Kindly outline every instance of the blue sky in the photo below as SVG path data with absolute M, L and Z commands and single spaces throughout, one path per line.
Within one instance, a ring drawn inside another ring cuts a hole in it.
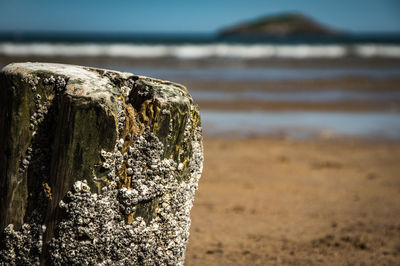
M 196 32 L 211 33 L 225 26 L 264 15 L 290 11 L 298 11 L 304 13 L 325 24 L 339 29 L 357 32 L 400 32 L 400 0 L 296 0 L 277 0 L 273 1 L 249 0 L 245 1 L 231 0 L 200 0 L 196 1 L 184 0 L 165 0 L 161 1 L 149 0 L 136 1 L 110 0 L 105 1 L 101 0 L 66 0 L 0 0 L 0 31 L 29 31 L 33 30 L 48 31 L 82 31 L 115 32 Z

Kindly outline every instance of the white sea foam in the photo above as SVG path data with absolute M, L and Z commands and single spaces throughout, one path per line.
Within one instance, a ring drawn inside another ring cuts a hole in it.
M 384 45 L 386 46 L 380 45 L 370 45 L 364 44 L 366 45 L 360 45 L 356 46 L 356 52 L 358 56 L 365 57 L 377 57 L 375 56 L 384 57 L 394 57 L 399 58 L 400 56 L 400 46 L 398 45 Z
M 63 44 L 41 43 L 11 43 L 0 43 L 0 55 L 11 56 L 82 56 L 95 57 L 99 56 L 114 57 L 137 58 L 153 58 L 170 57 L 184 59 L 219 58 L 232 58 L 251 59 L 274 58 L 339 58 L 347 56 L 372 57 L 400 58 L 400 45 L 365 44 L 355 45 L 310 45 L 306 44 L 296 45 L 251 44 L 227 44 L 223 43 L 209 44 L 197 44 L 165 45 L 157 44 L 151 45 L 129 44 Z

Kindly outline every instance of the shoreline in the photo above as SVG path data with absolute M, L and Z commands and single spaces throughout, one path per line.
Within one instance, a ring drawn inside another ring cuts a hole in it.
M 92 66 L 109 66 L 109 68 L 117 67 L 141 67 L 145 66 L 154 67 L 175 67 L 179 68 L 196 67 L 268 67 L 291 68 L 297 68 L 301 67 L 310 68 L 314 67 L 328 69 L 344 67 L 354 68 L 359 67 L 375 69 L 384 67 L 393 68 L 400 68 L 400 58 L 370 57 L 357 57 L 329 58 L 301 58 L 297 59 L 283 58 L 249 59 L 228 59 L 214 58 L 192 59 L 184 59 L 164 57 L 165 58 L 132 58 L 120 57 L 98 56 L 8 56 L 0 53 L 0 64 L 5 65 L 12 62 L 42 62 L 57 63 L 74 64 Z

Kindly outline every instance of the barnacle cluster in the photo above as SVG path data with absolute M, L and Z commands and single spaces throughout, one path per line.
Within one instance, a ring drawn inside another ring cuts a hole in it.
M 30 168 L 35 171 L 37 175 L 42 177 L 44 183 L 48 179 L 43 177 L 48 176 L 48 171 L 49 151 L 48 142 L 49 136 L 44 122 L 49 111 L 50 102 L 44 94 L 43 96 L 37 91 L 37 87 L 41 79 L 37 76 L 27 78 L 26 82 L 31 86 L 31 90 L 33 93 L 33 97 L 34 107 L 33 112 L 30 117 L 30 123 L 29 128 L 32 133 L 32 138 L 31 145 L 27 148 L 25 156 L 21 161 L 21 165 L 19 169 L 19 180 L 21 180 L 29 165 L 34 165 Z M 55 77 L 51 76 L 43 80 L 43 85 L 52 86 L 56 93 L 65 90 L 66 82 L 64 78 L 60 76 Z M 39 130 L 41 134 L 38 134 Z
M 3 233 L 3 246 L 0 252 L 0 259 L 1 265 L 40 265 L 40 256 L 42 251 L 43 241 L 43 234 L 46 230 L 46 227 L 39 222 L 32 222 L 30 223 L 25 223 L 22 225 L 21 230 L 14 230 L 14 225 L 10 224 L 6 227 Z
M 65 210 L 66 218 L 61 221 L 58 227 L 57 235 L 50 243 L 50 252 L 53 263 L 57 265 L 61 264 L 76 265 L 82 264 L 117 265 L 183 265 L 185 249 L 189 234 L 190 219 L 189 215 L 202 166 L 202 153 L 201 146 L 198 140 L 193 140 L 194 152 L 190 167 L 192 174 L 188 180 L 181 181 L 176 177 L 179 173 L 177 163 L 172 159 L 162 159 L 163 145 L 153 133 L 147 128 L 143 134 L 135 136 L 136 141 L 129 147 L 126 160 L 118 148 L 119 141 L 117 141 L 114 153 L 102 151 L 104 161 L 103 166 L 110 170 L 109 177 L 111 181 L 109 185 L 104 188 L 101 194 L 91 193 L 86 181 L 77 181 L 67 196 L 67 202 L 61 201 L 59 206 Z M 139 206 L 156 200 L 157 206 L 154 217 L 149 221 L 139 215 L 135 216 L 132 223 L 126 223 L 125 216 L 136 212 Z M 129 187 L 118 188 L 115 174 L 122 165 L 126 163 L 127 169 L 132 169 L 132 179 Z

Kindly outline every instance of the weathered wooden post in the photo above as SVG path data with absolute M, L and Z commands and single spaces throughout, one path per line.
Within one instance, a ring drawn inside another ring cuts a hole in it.
M 13 265 L 39 264 L 48 265 L 141 265 L 164 264 L 168 265 L 183 264 L 190 223 L 190 211 L 202 168 L 203 152 L 199 110 L 184 86 L 172 83 L 127 73 L 78 66 L 41 63 L 16 63 L 4 67 L 0 74 L 0 229 L 1 233 L 0 262 Z

